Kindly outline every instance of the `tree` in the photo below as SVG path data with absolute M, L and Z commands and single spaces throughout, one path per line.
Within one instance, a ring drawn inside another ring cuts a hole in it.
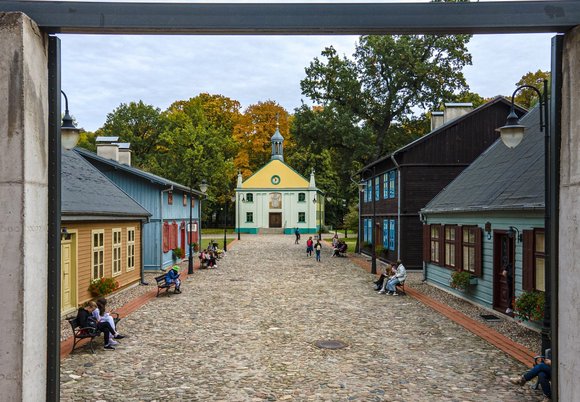
M 108 113 L 105 124 L 101 128 L 97 130 L 96 134 L 100 136 L 118 136 L 120 142 L 130 142 L 132 151 L 132 160 L 133 164 L 146 170 L 151 156 L 158 145 L 159 137 L 161 131 L 160 120 L 161 113 L 160 109 L 140 101 L 127 104 L 122 104 L 111 113 Z
M 534 73 L 530 72 L 522 76 L 522 78 L 516 83 L 516 87 L 524 85 L 530 85 L 536 87 L 542 92 L 543 90 L 543 80 L 550 80 L 550 72 L 539 70 Z M 532 89 L 528 88 L 524 88 L 517 93 L 514 99 L 515 103 L 527 109 L 529 109 L 538 102 L 538 97 L 536 92 Z
M 426 35 L 396 36 L 361 36 L 352 59 L 339 56 L 333 47 L 325 48 L 322 53 L 323 60 L 315 58 L 306 69 L 306 78 L 301 81 L 302 92 L 311 99 L 324 107 L 335 110 L 337 114 L 347 113 L 369 129 L 372 134 L 366 141 L 375 144 L 372 157 L 375 158 L 387 152 L 387 140 L 393 122 L 402 122 L 413 114 L 413 108 L 433 108 L 445 99 L 451 99 L 455 92 L 468 89 L 462 72 L 463 66 L 471 64 L 471 56 L 465 47 L 471 36 L 465 35 L 446 36 Z

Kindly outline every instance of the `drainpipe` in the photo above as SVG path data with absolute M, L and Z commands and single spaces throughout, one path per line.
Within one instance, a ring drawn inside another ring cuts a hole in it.
M 144 251 L 143 232 L 144 222 L 140 220 L 140 239 L 141 237 L 140 246 L 140 251 L 141 273 L 141 278 L 140 283 L 143 285 L 147 286 L 149 282 L 145 282 L 144 267 Z M 150 219 L 148 216 L 145 223 L 149 223 Z
M 160 271 L 163 271 L 163 222 L 163 193 L 168 192 L 173 190 L 173 185 L 172 185 L 168 188 L 160 191 L 160 232 L 161 238 L 160 236 L 161 241 L 160 246 L 160 263 L 159 267 Z
M 423 260 L 422 267 L 423 278 L 422 281 L 425 282 L 426 280 L 426 264 L 428 264 L 424 261 Z M 425 215 L 420 213 L 419 215 L 421 223 L 424 224 L 426 224 L 427 220 L 425 216 Z M 423 247 L 425 247 L 424 245 Z
M 401 215 L 401 174 L 399 165 L 395 159 L 395 153 L 391 154 L 391 159 L 395 166 L 397 170 L 397 253 L 398 259 L 401 259 L 401 219 L 400 221 Z

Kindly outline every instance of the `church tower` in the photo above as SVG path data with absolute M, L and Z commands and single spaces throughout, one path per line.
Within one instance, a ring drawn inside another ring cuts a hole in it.
M 272 148 L 271 156 L 271 160 L 277 160 L 284 161 L 283 152 L 283 143 L 284 139 L 279 130 L 279 124 L 277 123 L 276 130 L 274 134 L 271 138 Z

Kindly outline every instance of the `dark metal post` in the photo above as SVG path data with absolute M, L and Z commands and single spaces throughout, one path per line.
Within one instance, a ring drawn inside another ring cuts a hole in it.
M 224 214 L 224 246 L 223 248 L 224 252 L 227 252 L 227 241 L 226 237 L 227 225 L 227 205 L 228 203 L 226 199 L 225 203 Z
M 361 207 L 362 201 L 361 203 L 362 194 L 363 194 L 357 186 L 358 200 L 358 225 L 357 242 L 356 247 L 358 255 L 359 254 L 361 254 L 361 241 L 362 224 Z
M 552 189 L 550 171 L 551 154 L 550 139 L 549 111 L 547 106 L 548 92 L 547 80 L 544 80 L 543 94 L 540 98 L 540 105 L 543 106 L 544 118 L 544 130 L 545 148 L 544 152 L 545 174 L 545 238 L 545 264 L 544 268 L 545 282 L 545 304 L 543 324 L 541 332 L 542 338 L 540 354 L 543 354 L 546 349 L 550 347 L 550 330 L 551 322 L 550 299 L 551 294 L 550 271 L 551 273 L 550 259 L 553 252 L 550 247 L 552 234 L 550 230 L 551 226 L 551 193 Z
M 237 240 L 240 240 L 240 208 L 239 204 L 240 200 L 239 198 L 239 194 L 237 194 L 236 201 L 236 208 L 237 214 L 236 212 L 237 222 Z
M 61 228 L 60 222 L 61 216 L 61 135 L 60 131 L 61 107 L 60 38 L 50 35 L 48 54 L 48 98 L 49 113 L 48 122 L 48 160 L 49 164 L 48 173 L 48 270 L 47 285 L 48 289 L 47 310 L 47 368 L 46 401 L 59 401 L 60 397 L 60 317 L 61 295 L 61 248 L 60 244 Z
M 190 202 L 189 209 L 189 226 L 187 235 L 189 246 L 188 270 L 188 276 L 194 273 L 193 253 L 192 236 L 192 227 L 193 219 L 192 221 L 193 207 L 193 197 L 192 182 L 192 178 L 190 178 L 190 197 L 189 204 Z
M 375 183 L 376 179 L 375 174 L 375 168 L 373 165 L 372 178 L 372 204 L 373 210 L 372 233 L 372 255 L 371 274 L 377 274 L 376 255 L 376 226 L 375 228 L 376 222 L 376 188 Z

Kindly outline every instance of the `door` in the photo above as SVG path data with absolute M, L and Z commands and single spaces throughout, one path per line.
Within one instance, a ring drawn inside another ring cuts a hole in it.
M 269 227 L 272 228 L 281 228 L 282 226 L 282 213 L 269 213 Z
M 72 251 L 73 249 L 71 240 L 67 240 L 62 242 L 61 243 L 61 311 L 64 311 L 72 309 L 76 307 L 75 298 L 74 264 Z
M 494 256 L 493 279 L 493 306 L 495 310 L 505 313 L 507 308 L 512 308 L 512 301 L 514 293 L 514 239 L 509 237 L 505 231 L 494 231 L 494 247 L 493 252 Z M 511 277 L 507 277 L 502 274 L 507 264 L 511 264 Z

